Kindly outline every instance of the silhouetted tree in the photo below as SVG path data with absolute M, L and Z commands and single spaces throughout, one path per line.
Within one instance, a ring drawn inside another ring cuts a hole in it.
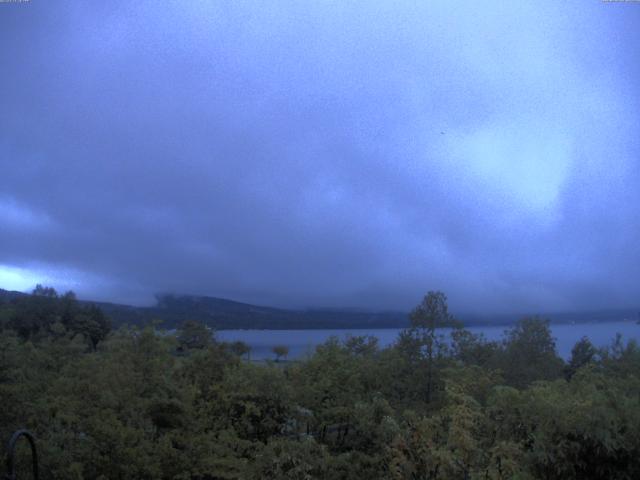
M 40 284 L 37 284 L 33 291 L 32 290 L 32 295 L 37 296 L 41 296 L 51 298 L 57 298 L 58 296 L 56 290 L 52 287 L 47 287 Z
M 233 353 L 240 357 L 243 357 L 246 353 L 248 360 L 250 354 L 251 348 L 248 344 L 242 341 L 236 341 L 232 343 L 231 342 L 230 348 Z
M 60 303 L 61 321 L 66 328 L 70 328 L 73 323 L 75 318 L 78 313 L 79 309 L 79 305 L 75 294 L 73 291 L 69 291 L 60 297 Z
M 282 356 L 283 358 L 284 356 L 285 360 L 288 355 L 289 351 L 289 347 L 281 345 L 277 345 L 279 346 L 274 346 L 272 350 L 273 352 L 276 356 L 276 361 L 279 361 Z
M 597 354 L 597 350 L 587 337 L 583 337 L 573 346 L 571 353 L 571 357 L 565 370 L 567 378 L 570 379 L 576 372 L 580 368 L 592 362 Z
M 448 311 L 447 298 L 443 292 L 437 291 L 429 291 L 424 297 L 421 303 L 411 312 L 410 317 L 411 326 L 410 330 L 411 336 L 417 340 L 420 346 L 422 358 L 426 364 L 426 385 L 425 398 L 427 403 L 431 402 L 434 380 L 434 367 L 435 359 L 443 345 L 437 337 L 436 329 L 446 327 L 457 327 L 459 324 Z

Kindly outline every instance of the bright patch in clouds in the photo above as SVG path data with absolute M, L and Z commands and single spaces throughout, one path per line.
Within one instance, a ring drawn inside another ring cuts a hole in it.
M 553 216 L 557 204 L 564 184 L 570 172 L 571 160 L 571 151 L 570 142 L 559 135 L 549 134 L 548 129 L 537 129 L 532 125 L 521 131 L 514 128 L 494 126 L 490 128 L 477 131 L 462 139 L 455 139 L 459 144 L 453 147 L 457 152 L 457 166 L 463 171 L 470 182 L 478 184 L 489 196 L 496 196 L 502 201 L 518 210 L 542 216 Z
M 19 268 L 2 265 L 0 265 L 0 288 L 16 291 L 22 291 L 31 290 L 37 283 L 47 283 L 45 278 L 35 273 L 28 270 Z
M 428 2 L 207 2 L 114 0 L 99 2 L 35 2 L 0 17 L 0 40 L 13 47 L 0 51 L 0 64 L 13 66 L 0 79 L 0 253 L 4 285 L 28 290 L 41 281 L 61 291 L 70 287 L 82 298 L 151 303 L 154 292 L 199 293 L 270 305 L 409 309 L 429 288 L 446 291 L 454 308 L 521 311 L 525 307 L 549 309 L 636 305 L 640 296 L 635 266 L 640 264 L 639 74 L 637 56 L 639 10 L 588 2 Z
M 0 264 L 0 288 L 7 290 L 22 291 L 29 292 L 38 284 L 54 287 L 59 293 L 71 290 L 77 291 L 82 289 L 83 283 L 87 280 L 91 280 L 95 281 L 96 279 L 77 271 L 65 269 L 55 269 L 38 266 L 34 266 L 27 268 L 5 265 Z

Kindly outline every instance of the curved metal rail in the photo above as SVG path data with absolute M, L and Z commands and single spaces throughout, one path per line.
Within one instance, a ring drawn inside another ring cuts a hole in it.
M 15 455 L 16 444 L 21 436 L 24 436 L 28 441 L 30 445 L 32 454 L 33 478 L 35 480 L 39 480 L 38 467 L 38 461 L 36 445 L 34 436 L 28 431 L 24 429 L 22 429 L 15 432 L 12 436 L 7 446 L 7 459 L 6 457 L 7 475 L 3 478 L 6 480 L 17 480 L 16 474 Z

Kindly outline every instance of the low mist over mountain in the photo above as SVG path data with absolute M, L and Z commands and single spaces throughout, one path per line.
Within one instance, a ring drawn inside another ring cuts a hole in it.
M 371 311 L 349 308 L 322 309 L 318 308 L 296 310 L 254 305 L 221 298 L 202 296 L 164 293 L 156 295 L 156 306 L 143 307 L 112 303 L 81 300 L 81 304 L 94 304 L 100 307 L 112 321 L 115 327 L 127 324 L 140 326 L 158 322 L 161 328 L 177 328 L 184 320 L 194 320 L 202 322 L 215 329 L 343 329 L 406 328 L 409 323 L 409 312 L 393 311 Z M 638 319 L 640 314 L 636 310 L 617 310 L 541 313 L 555 323 L 599 322 Z M 463 313 L 456 317 L 466 325 L 508 325 L 527 315 L 534 315 L 540 312 L 523 312 L 519 313 L 484 316 Z M 0 289 L 0 302 L 26 295 L 26 293 L 10 291 Z
M 93 303 L 99 306 L 111 319 L 115 327 L 126 324 L 135 325 L 145 325 L 158 320 L 162 328 L 177 328 L 184 320 L 197 320 L 217 329 L 297 329 L 320 328 L 369 328 L 404 327 L 408 325 L 407 313 L 401 312 L 372 312 L 334 309 L 328 310 L 291 310 L 259 306 L 212 297 L 187 295 L 158 294 L 156 306 L 146 307 L 139 307 L 114 303 L 81 301 L 81 303 Z M 27 294 L 19 292 L 11 292 L 0 289 L 0 301 Z
M 163 294 L 157 296 L 157 305 L 152 307 L 131 307 L 106 303 L 100 305 L 107 314 L 113 318 L 116 323 L 138 323 L 158 319 L 163 320 L 162 327 L 177 327 L 183 320 L 197 320 L 217 329 L 234 329 L 239 328 L 278 329 L 333 328 L 364 328 L 403 327 L 408 324 L 406 312 L 359 312 L 339 310 L 291 310 L 260 306 L 237 302 L 231 300 L 202 296 Z

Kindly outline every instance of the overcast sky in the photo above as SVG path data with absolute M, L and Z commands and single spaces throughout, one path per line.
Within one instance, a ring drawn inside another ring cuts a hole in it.
M 350 2 L 158 1 L 33 1 L 0 5 L 0 288 L 29 289 L 38 281 L 77 291 L 81 297 L 143 303 L 161 291 L 210 295 L 275 306 L 339 306 L 409 310 L 427 290 L 445 290 L 455 311 L 471 312 L 547 311 L 640 306 L 640 4 L 587 1 Z

